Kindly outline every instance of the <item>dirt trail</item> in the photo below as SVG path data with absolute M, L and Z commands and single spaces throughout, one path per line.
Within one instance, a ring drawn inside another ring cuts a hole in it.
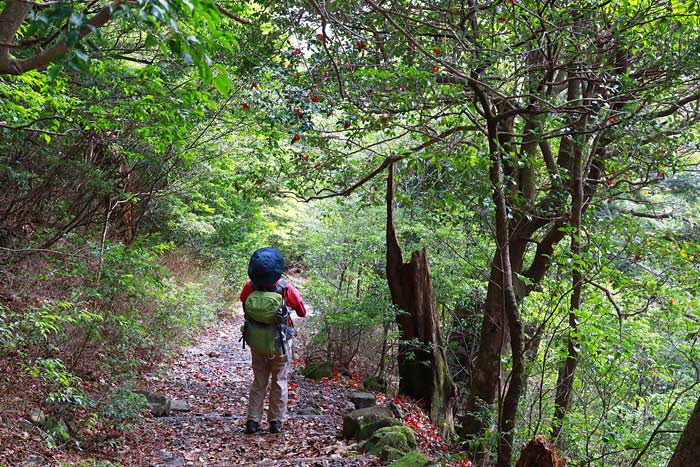
M 341 467 L 380 465 L 375 457 L 356 456 L 351 451 L 352 445 L 338 438 L 344 412 L 348 409 L 342 384 L 315 383 L 301 377 L 298 359 L 294 362 L 290 376 L 289 417 L 283 433 L 273 435 L 266 433 L 251 435 L 243 434 L 249 385 L 252 380 L 249 349 L 243 349 L 239 341 L 242 318 L 240 309 L 234 311 L 234 319 L 209 330 L 198 337 L 196 342 L 184 350 L 171 365 L 146 378 L 147 389 L 164 393 L 172 398 L 187 402 L 192 409 L 188 412 L 175 412 L 170 416 L 145 419 L 127 439 L 120 449 L 121 462 L 126 466 L 178 467 L 183 466 L 219 467 L 232 466 L 331 466 Z M 317 415 L 301 415 L 304 410 L 316 409 Z M 265 421 L 262 428 L 268 429 Z

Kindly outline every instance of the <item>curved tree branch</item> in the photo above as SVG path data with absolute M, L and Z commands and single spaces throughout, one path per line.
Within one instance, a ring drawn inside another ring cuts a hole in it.
M 0 74 L 19 75 L 31 70 L 44 68 L 56 58 L 71 50 L 73 46 L 68 44 L 65 38 L 52 47 L 29 58 L 23 59 L 15 59 L 10 54 L 10 48 L 5 46 L 0 47 Z M 12 43 L 18 31 L 28 14 L 32 6 L 30 3 L 13 1 L 6 4 L 5 8 L 0 15 L 0 43 L 6 45 Z M 89 20 L 80 33 L 79 39 L 91 34 L 95 28 L 101 27 L 111 20 L 114 14 L 121 9 L 126 0 L 117 0 L 105 6 Z
M 250 25 L 251 21 L 245 19 L 231 12 L 222 6 L 220 3 L 216 2 L 215 4 L 220 13 L 221 13 L 225 16 L 241 24 L 246 25 Z

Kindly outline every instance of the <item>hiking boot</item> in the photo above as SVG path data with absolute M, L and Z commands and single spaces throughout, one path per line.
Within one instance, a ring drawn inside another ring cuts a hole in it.
M 245 433 L 248 434 L 253 434 L 259 431 L 260 431 L 260 426 L 259 422 L 252 420 L 247 420 L 246 422 Z
M 278 420 L 270 421 L 270 425 L 269 432 L 272 434 L 281 433 L 282 431 L 282 422 Z

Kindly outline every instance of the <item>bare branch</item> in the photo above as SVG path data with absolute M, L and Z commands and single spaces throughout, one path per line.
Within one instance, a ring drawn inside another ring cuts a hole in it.
M 350 186 L 338 192 L 334 191 L 328 194 L 321 194 L 324 190 L 320 191 L 316 195 L 303 199 L 307 201 L 343 196 L 347 196 L 371 180 L 380 173 L 388 166 L 420 151 L 438 142 L 442 141 L 449 136 L 455 133 L 468 130 L 472 130 L 473 126 L 457 126 L 435 136 L 423 143 L 413 148 L 403 151 L 402 155 L 391 156 L 386 158 L 380 165 L 367 175 Z
M 657 219 L 669 218 L 673 217 L 673 207 L 670 210 L 658 213 L 652 212 L 644 212 L 632 210 L 628 212 L 633 216 L 646 218 Z
M 615 309 L 619 319 L 622 319 L 628 316 L 620 309 L 615 300 L 612 293 L 608 288 L 589 279 L 585 279 L 585 281 L 595 287 L 604 292 L 609 301 Z
M 221 13 L 225 16 L 239 23 L 244 25 L 248 25 L 252 24 L 251 21 L 245 19 L 231 12 L 222 6 L 221 5 L 220 3 L 216 2 L 215 4 L 220 13 Z
M 22 125 L 12 126 L 14 125 L 9 125 L 4 122 L 0 122 L 0 128 L 3 128 L 11 130 L 23 131 L 27 131 L 44 134 L 55 136 L 65 136 L 66 133 L 37 128 L 33 128 L 32 125 L 41 120 L 52 119 L 55 117 L 47 117 L 38 119 L 30 123 Z

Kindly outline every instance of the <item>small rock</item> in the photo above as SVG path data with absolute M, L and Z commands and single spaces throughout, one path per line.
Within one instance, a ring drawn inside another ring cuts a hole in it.
M 402 420 L 404 418 L 404 414 L 402 409 L 395 403 L 393 401 L 388 404 L 388 407 L 394 416 L 395 417 Z
M 357 391 L 353 391 L 348 394 L 348 398 L 352 401 L 357 409 L 367 408 L 376 405 L 376 397 L 373 393 Z
M 406 453 L 402 457 L 395 461 L 390 464 L 389 467 L 424 467 L 430 463 L 423 453 L 417 450 L 413 450 Z
M 400 458 L 406 453 L 417 448 L 415 437 L 411 429 L 405 426 L 392 426 L 377 430 L 368 440 L 359 447 L 368 453 L 376 455 L 386 462 L 394 461 Z
M 343 418 L 343 425 L 342 432 L 343 438 L 347 439 L 356 438 L 359 432 L 364 425 L 383 419 L 393 419 L 393 415 L 390 410 L 385 407 L 375 406 L 370 408 L 360 409 L 346 413 Z
M 357 436 L 358 441 L 362 441 L 367 439 L 371 437 L 375 432 L 382 428 L 394 426 L 401 426 L 403 425 L 401 421 L 393 418 L 384 418 L 365 424 L 363 424 L 358 431 Z
M 142 395 L 145 397 L 151 409 L 153 416 L 157 417 L 170 415 L 172 399 L 162 394 L 152 392 L 143 390 L 137 390 L 133 392 Z
M 30 455 L 23 463 L 22 461 L 21 467 L 41 467 L 45 465 L 46 465 L 47 460 L 42 456 L 38 455 Z
M 380 392 L 387 392 L 388 387 L 387 383 L 383 378 L 376 376 L 370 376 L 363 379 L 362 383 L 362 387 L 367 390 L 371 391 Z
M 190 405 L 187 401 L 176 399 L 172 399 L 170 403 L 170 409 L 171 411 L 182 412 L 188 412 L 192 410 Z
M 302 370 L 302 375 L 309 379 L 320 380 L 324 377 L 332 377 L 331 365 L 327 362 L 309 362 Z
M 31 409 L 29 420 L 36 425 L 43 426 L 46 422 L 46 416 L 44 412 L 41 408 L 35 407 Z
M 185 459 L 182 457 L 178 457 L 171 460 L 166 463 L 166 467 L 182 467 L 186 465 L 185 463 Z
M 208 354 L 209 357 L 214 358 L 218 358 L 222 355 L 219 352 L 215 351 L 210 351 Z
M 310 407 L 305 407 L 299 410 L 298 413 L 300 415 L 320 415 L 321 413 L 319 409 L 314 407 L 308 406 Z
M 28 431 L 33 429 L 35 427 L 34 426 L 29 420 L 25 419 L 20 419 L 19 424 L 20 429 L 24 431 Z
M 64 442 L 70 440 L 71 438 L 70 430 L 68 425 L 63 419 L 54 417 L 49 417 L 46 422 L 46 432 L 55 440 L 60 442 Z

